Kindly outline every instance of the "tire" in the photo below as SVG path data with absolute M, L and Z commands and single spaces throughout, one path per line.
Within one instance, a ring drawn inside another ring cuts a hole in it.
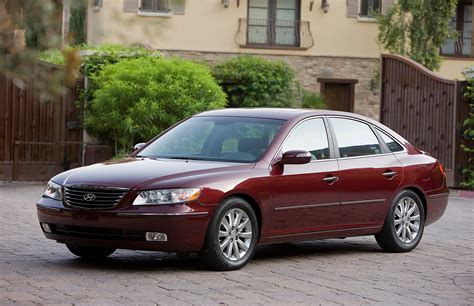
M 259 227 L 256 215 L 253 209 L 249 203 L 242 199 L 237 197 L 233 197 L 227 199 L 217 208 L 211 221 L 206 236 L 205 245 L 201 253 L 201 257 L 206 265 L 212 269 L 221 271 L 238 270 L 247 264 L 254 254 L 259 234 Z M 234 224 L 231 224 L 232 219 Z
M 425 211 L 421 199 L 415 192 L 408 190 L 402 190 L 393 200 L 388 211 L 382 231 L 376 234 L 375 238 L 378 244 L 383 250 L 391 252 L 408 252 L 414 249 L 419 243 L 423 235 L 425 222 Z
M 66 246 L 72 254 L 87 260 L 94 260 L 103 259 L 109 256 L 114 253 L 117 249 L 107 248 L 99 248 L 83 246 L 78 246 L 74 245 L 66 244 Z

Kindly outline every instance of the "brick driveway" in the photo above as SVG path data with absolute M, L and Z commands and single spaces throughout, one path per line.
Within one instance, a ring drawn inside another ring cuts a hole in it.
M 182 260 L 171 254 L 149 252 L 119 251 L 102 264 L 85 263 L 71 256 L 63 245 L 45 239 L 37 223 L 34 202 L 41 196 L 43 185 L 22 185 L 0 184 L 0 305 L 19 304 L 115 304 L 119 303 L 136 304 L 273 304 L 362 304 L 369 303 L 434 304 L 474 304 L 474 200 L 452 197 L 447 212 L 441 221 L 427 228 L 421 243 L 415 251 L 407 254 L 392 254 L 381 252 L 373 237 L 366 237 L 260 247 L 251 263 L 242 270 L 231 272 L 209 272 L 202 267 L 196 257 Z

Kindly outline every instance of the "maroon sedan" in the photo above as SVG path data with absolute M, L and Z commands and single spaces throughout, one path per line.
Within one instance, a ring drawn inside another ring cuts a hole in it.
M 435 222 L 444 214 L 448 200 L 448 190 L 443 166 L 434 158 L 416 148 L 390 129 L 373 120 L 350 113 L 293 109 L 226 109 L 202 113 L 182 121 L 146 144 L 137 145 L 136 151 L 126 158 L 67 171 L 52 178 L 37 206 L 40 225 L 46 237 L 65 244 L 72 253 L 83 258 L 101 258 L 112 254 L 117 248 L 179 252 L 198 252 L 212 268 L 223 270 L 240 269 L 250 260 L 258 244 L 366 235 L 374 235 L 381 248 L 391 252 L 406 252 L 415 248 L 421 239 L 425 225 Z

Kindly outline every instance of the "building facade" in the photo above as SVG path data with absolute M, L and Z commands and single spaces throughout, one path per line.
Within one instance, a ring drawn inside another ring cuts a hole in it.
M 392 6 L 394 0 L 92 0 L 90 4 L 88 14 L 88 40 L 89 44 L 114 43 L 136 43 L 161 50 L 167 55 L 174 55 L 213 63 L 237 54 L 257 54 L 273 60 L 281 59 L 292 65 L 297 73 L 297 78 L 306 89 L 324 94 L 331 108 L 356 112 L 377 119 L 379 115 L 379 88 L 378 72 L 380 68 L 380 55 L 383 51 L 377 43 L 378 26 L 373 15 L 374 11 L 384 12 Z M 472 1 L 461 1 L 452 27 L 461 33 L 459 39 L 447 41 L 441 52 L 446 56 L 439 73 L 447 78 L 462 78 L 462 69 L 474 64 L 472 49 Z

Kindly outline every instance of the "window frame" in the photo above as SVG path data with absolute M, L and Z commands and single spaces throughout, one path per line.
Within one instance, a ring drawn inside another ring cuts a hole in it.
M 373 124 L 355 117 L 343 116 L 333 116 L 335 115 L 327 117 L 333 141 L 335 148 L 335 152 L 336 159 L 346 159 L 363 158 L 379 156 L 382 156 L 390 154 L 395 154 L 390 151 L 388 147 L 385 143 L 381 138 L 381 136 L 377 133 Z M 355 156 L 345 157 L 340 157 L 339 146 L 337 142 L 336 134 L 331 121 L 331 118 L 351 120 L 367 125 L 373 133 L 378 141 L 381 151 L 381 153 L 375 154 Z M 404 146 L 401 147 L 405 148 Z M 400 152 L 395 152 L 398 153 Z
M 335 146 L 333 139 L 331 128 L 329 124 L 329 121 L 327 117 L 323 115 L 318 115 L 314 116 L 308 117 L 302 119 L 293 125 L 279 145 L 278 149 L 272 159 L 272 164 L 280 157 L 281 157 L 284 152 L 282 152 L 282 148 L 286 141 L 296 128 L 307 121 L 317 119 L 322 119 L 324 125 L 329 148 L 329 158 L 325 159 L 319 159 L 311 160 L 310 163 L 321 162 L 325 162 L 337 159 L 336 155 Z
M 376 16 L 372 17 L 368 15 L 362 15 L 361 12 L 362 5 L 362 1 L 370 1 L 368 0 L 358 0 L 358 6 L 357 19 L 358 21 L 373 22 L 377 22 L 377 20 Z M 379 1 L 379 6 L 378 13 L 381 13 L 382 11 L 383 0 L 373 0 L 375 1 Z
M 464 6 L 472 6 L 474 10 L 474 5 L 472 2 L 465 0 L 459 0 L 456 7 L 456 11 L 453 17 L 454 18 L 455 16 L 456 20 L 455 28 L 452 30 L 459 34 L 459 33 L 470 32 L 464 29 Z M 443 46 L 449 42 L 450 38 L 448 38 L 440 48 L 440 55 L 444 57 L 451 58 L 469 59 L 474 57 L 474 51 L 471 47 L 471 54 L 465 55 L 462 51 L 457 53 L 456 46 L 453 53 L 449 53 L 443 52 Z M 472 33 L 474 33 L 474 24 L 471 29 L 471 45 L 472 47 Z M 455 46 L 458 41 L 452 39 Z M 461 36 L 456 39 L 463 39 Z
M 143 10 L 142 8 L 142 4 L 143 0 L 140 0 L 139 5 L 137 16 L 154 17 L 170 17 L 174 15 L 171 8 L 171 1 L 173 0 L 163 0 L 167 2 L 167 10 L 169 11 L 158 11 L 156 10 L 157 6 L 157 1 L 161 1 L 159 0 L 152 0 L 153 2 L 153 10 Z
M 246 42 L 245 47 L 252 48 L 279 49 L 301 49 L 301 14 L 302 0 L 295 0 L 295 20 L 296 24 L 295 29 L 295 43 L 290 45 L 291 44 L 277 44 L 275 32 L 277 27 L 275 24 L 275 20 L 272 16 L 276 11 L 276 0 L 268 0 L 267 15 L 267 23 L 266 27 L 267 35 L 267 43 L 249 43 L 250 32 L 249 31 L 249 27 L 252 26 L 249 22 L 250 18 L 250 8 L 262 8 L 264 7 L 251 6 L 250 3 L 251 0 L 248 0 L 247 10 L 247 14 L 246 18 L 247 20 L 246 31 Z M 268 36 L 271 31 L 272 33 L 273 41 Z

